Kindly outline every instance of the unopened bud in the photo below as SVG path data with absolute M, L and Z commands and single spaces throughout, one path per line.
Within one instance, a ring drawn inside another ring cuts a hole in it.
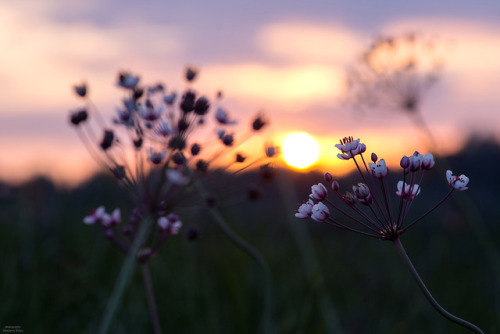
M 192 67 L 188 67 L 186 70 L 186 79 L 190 82 L 194 80 L 196 76 L 197 72 L 197 70 L 196 69 Z
M 400 162 L 400 166 L 405 169 L 409 167 L 410 163 L 410 161 L 408 157 L 407 156 L 403 156 Z
M 333 181 L 333 177 L 328 171 L 326 174 L 325 172 L 324 178 L 327 183 L 331 183 Z
M 194 156 L 198 155 L 201 149 L 201 146 L 199 144 L 195 143 L 191 146 L 191 154 Z
M 371 157 L 372 162 L 376 163 L 378 159 L 377 155 L 374 153 L 373 154 L 372 152 Z

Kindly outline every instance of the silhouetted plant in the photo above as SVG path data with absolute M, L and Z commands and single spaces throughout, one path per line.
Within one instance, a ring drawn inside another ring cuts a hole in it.
M 411 222 L 407 222 L 406 219 L 415 199 L 421 192 L 421 184 L 426 172 L 434 168 L 435 162 L 432 154 L 428 153 L 424 155 L 417 152 L 408 157 L 404 156 L 400 162 L 403 179 L 398 182 L 396 194 L 399 198 L 398 203 L 393 205 L 391 193 L 387 180 L 388 170 L 384 159 L 379 159 L 375 153 L 371 154 L 371 162 L 367 164 L 363 156 L 367 146 L 351 137 L 346 137 L 335 146 L 341 151 L 337 157 L 342 160 L 352 160 L 363 181 L 352 187 L 352 192 L 340 193 L 340 183 L 329 173 L 325 173 L 325 180 L 329 185 L 335 199 L 330 199 L 327 187 L 322 182 L 312 186 L 310 198 L 298 207 L 295 216 L 301 219 L 311 218 L 316 221 L 342 229 L 377 239 L 392 241 L 426 298 L 439 313 L 448 319 L 477 333 L 483 333 L 478 327 L 453 315 L 440 306 L 431 295 L 410 260 L 404 249 L 400 239 L 401 235 L 437 208 L 455 191 L 464 191 L 468 189 L 469 178 L 464 175 L 456 176 L 449 170 L 445 173 L 450 189 L 447 194 L 430 209 Z M 347 218 L 345 222 L 341 217 Z M 359 162 L 355 156 L 359 156 Z
M 99 110 L 90 101 L 86 84 L 74 86 L 75 93 L 85 102 L 85 106 L 70 113 L 70 121 L 91 155 L 103 169 L 108 170 L 131 196 L 134 206 L 127 224 L 120 224 L 122 220 L 120 208 L 107 212 L 104 206 L 93 209 L 84 219 L 85 224 L 102 226 L 106 237 L 128 256 L 124 264 L 101 327 L 101 332 L 107 331 L 123 290 L 136 260 L 141 264 L 154 329 L 157 334 L 161 332 L 150 275 L 147 263 L 157 253 L 164 242 L 172 236 L 178 234 L 183 224 L 175 209 L 195 190 L 209 209 L 216 222 L 232 241 L 252 256 L 262 268 L 266 276 L 266 304 L 263 308 L 263 322 L 269 328 L 272 307 L 271 282 L 267 265 L 260 253 L 235 233 L 216 210 L 213 196 L 207 192 L 199 179 L 214 170 L 224 170 L 233 165 L 238 165 L 235 174 L 257 163 L 263 163 L 261 169 L 272 168 L 266 162 L 278 152 L 274 146 L 266 146 L 262 151 L 262 155 L 251 159 L 244 153 L 237 150 L 239 145 L 261 132 L 268 122 L 263 114 L 256 115 L 245 133 L 238 135 L 233 126 L 238 122 L 222 105 L 222 93 L 218 92 L 215 101 L 214 129 L 209 127 L 207 120 L 212 104 L 206 96 L 199 96 L 191 86 L 198 74 L 195 68 L 187 68 L 185 78 L 188 87 L 179 99 L 176 92 L 168 91 L 162 83 L 141 87 L 139 76 L 126 72 L 119 73 L 116 85 L 126 93 L 111 123 L 106 122 Z M 255 186 L 248 189 L 250 201 L 258 199 L 260 189 Z M 222 156 L 234 153 L 234 159 L 224 165 L 220 161 Z M 192 230 L 186 237 L 193 239 Z

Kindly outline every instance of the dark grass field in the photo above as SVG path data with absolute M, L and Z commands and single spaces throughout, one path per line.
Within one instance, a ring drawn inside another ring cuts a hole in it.
M 280 171 L 275 181 L 265 186 L 264 196 L 257 202 L 247 203 L 243 194 L 221 194 L 220 209 L 233 228 L 260 251 L 268 261 L 273 275 L 275 302 L 274 320 L 278 333 L 466 333 L 468 331 L 442 318 L 424 298 L 390 242 L 371 239 L 325 226 L 311 220 L 300 220 L 292 217 L 296 204 L 306 198 L 312 184 L 323 181 L 321 174 Z M 125 213 L 130 211 L 129 201 L 110 177 L 99 176 L 76 189 L 60 189 L 41 177 L 16 187 L 3 186 L 0 204 L 0 326 L 21 326 L 25 333 L 96 333 L 124 257 L 110 245 L 99 228 L 82 224 L 82 219 L 89 210 L 103 203 L 108 208 L 121 207 Z M 447 160 L 453 171 L 471 177 L 467 193 L 455 193 L 449 201 L 401 237 L 408 253 L 435 298 L 449 311 L 480 326 L 487 333 L 500 333 L 500 284 L 498 251 L 500 247 L 500 200 L 498 174 L 500 148 L 495 144 L 477 140 L 470 143 L 463 151 Z M 202 206 L 196 200 L 187 200 L 177 210 L 185 224 L 183 231 L 195 227 L 199 232 L 198 240 L 190 241 L 183 236 L 173 237 L 164 244 L 160 255 L 151 260 L 150 266 L 163 333 L 257 333 L 264 296 L 262 274 L 255 262 L 223 235 Z M 112 326 L 111 333 L 151 333 L 152 329 L 140 272 L 137 267 Z M 442 197 L 448 190 L 444 176 L 433 171 L 423 184 L 423 189 L 411 210 L 415 217 Z M 248 180 L 256 175 L 243 175 L 230 182 L 241 187 L 243 193 Z M 358 179 L 353 176 L 340 179 L 341 190 L 348 190 Z M 220 183 L 228 182 L 226 175 L 219 175 Z M 391 175 L 389 181 L 395 187 L 396 176 Z

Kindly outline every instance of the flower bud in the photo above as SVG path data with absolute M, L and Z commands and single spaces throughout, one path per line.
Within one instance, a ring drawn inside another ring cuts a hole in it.
M 208 169 L 208 162 L 202 159 L 199 159 L 196 164 L 196 168 L 198 171 L 203 173 L 207 171 Z
M 243 163 L 246 159 L 247 158 L 243 155 L 239 153 L 237 153 L 236 158 L 236 162 L 239 163 Z
M 378 159 L 377 155 L 374 153 L 373 154 L 372 152 L 371 157 L 372 162 L 376 163 Z
M 88 118 L 88 114 L 86 110 L 84 109 L 82 109 L 75 112 L 70 115 L 70 121 L 73 125 L 77 126 L 81 123 L 86 121 Z
M 408 168 L 410 164 L 410 161 L 408 157 L 407 156 L 403 156 L 400 162 L 400 166 L 404 169 Z
M 191 154 L 194 156 L 198 155 L 201 150 L 201 146 L 199 144 L 195 143 L 191 146 Z
M 309 197 L 315 200 L 320 201 L 324 200 L 327 197 L 328 193 L 326 187 L 321 183 L 316 184 L 318 185 L 313 185 L 311 188 L 311 193 Z
M 260 115 L 253 121 L 252 126 L 252 127 L 254 131 L 258 131 L 263 128 L 266 124 L 267 123 L 261 115 Z
M 111 147 L 113 143 L 114 138 L 114 134 L 112 130 L 105 130 L 103 138 L 100 144 L 100 147 L 105 151 Z
M 186 77 L 187 81 L 192 82 L 195 78 L 197 74 L 197 69 L 196 69 L 192 67 L 188 67 L 186 70 Z
M 196 96 L 194 92 L 189 90 L 184 94 L 180 107 L 181 109 L 184 113 L 188 113 L 194 110 L 195 104 L 195 100 Z
M 85 83 L 80 84 L 82 85 L 76 85 L 73 87 L 76 94 L 81 97 L 85 97 L 87 93 L 87 87 Z
M 332 181 L 331 185 L 331 189 L 335 192 L 337 192 L 339 189 L 339 182 L 335 180 L 333 181 Z
M 422 169 L 427 170 L 429 170 L 433 168 L 435 164 L 435 162 L 432 154 L 430 153 L 428 153 L 424 155 L 422 161 Z
M 225 146 L 232 146 L 234 142 L 234 136 L 231 134 L 227 134 L 223 136 L 222 141 Z
M 328 171 L 326 174 L 325 172 L 324 178 L 327 183 L 331 183 L 333 181 L 333 177 Z
M 357 200 L 355 195 L 353 193 L 347 192 L 342 196 L 344 200 L 345 200 L 347 204 L 353 205 L 355 204 Z
M 208 99 L 206 97 L 202 96 L 196 100 L 196 102 L 194 106 L 194 112 L 198 115 L 202 116 L 206 114 L 207 114 L 208 110 L 210 106 Z

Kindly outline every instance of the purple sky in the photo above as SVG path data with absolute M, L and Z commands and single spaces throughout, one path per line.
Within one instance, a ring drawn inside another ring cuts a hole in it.
M 0 43 L 4 50 L 0 56 L 0 77 L 3 83 L 2 104 L 0 108 L 0 133 L 2 137 L 0 178 L 20 179 L 35 173 L 46 173 L 64 180 L 70 178 L 72 166 L 91 163 L 74 134 L 67 125 L 67 111 L 80 105 L 70 90 L 71 85 L 85 79 L 89 84 L 92 98 L 101 110 L 112 113 L 120 95 L 113 83 L 118 70 L 130 70 L 140 74 L 145 82 L 163 81 L 170 87 L 182 90 L 181 72 L 188 63 L 199 67 L 202 73 L 196 87 L 207 95 L 221 88 L 225 91 L 229 108 L 240 111 L 242 117 L 264 109 L 275 123 L 270 134 L 278 136 L 293 131 L 307 131 L 326 143 L 333 143 L 343 135 L 366 136 L 381 143 L 391 141 L 397 136 L 402 146 L 414 144 L 416 136 L 404 115 L 372 113 L 358 118 L 339 104 L 344 70 L 378 33 L 400 33 L 414 30 L 447 42 L 446 63 L 442 77 L 423 102 L 423 115 L 442 144 L 439 150 L 456 149 L 452 142 L 462 143 L 467 133 L 476 132 L 499 137 L 500 37 L 500 3 L 496 1 L 355 1 L 239 1 L 100 1 L 85 1 L 0 1 Z

